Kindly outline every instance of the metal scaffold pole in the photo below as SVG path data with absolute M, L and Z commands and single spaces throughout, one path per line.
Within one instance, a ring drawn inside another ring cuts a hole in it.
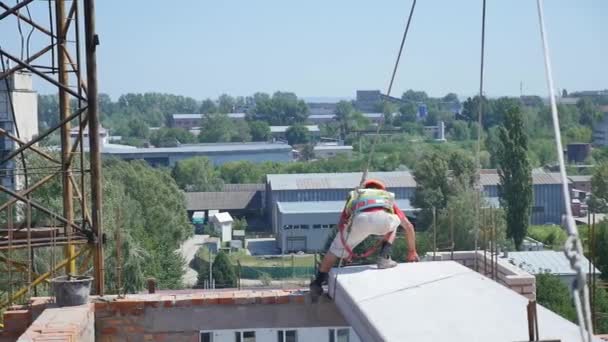
M 92 207 L 92 228 L 97 237 L 94 256 L 95 270 L 95 287 L 97 294 L 104 295 L 104 258 L 103 243 L 104 237 L 102 221 L 102 192 L 101 159 L 99 136 L 98 93 L 96 49 L 98 42 L 98 38 L 95 32 L 95 7 L 94 0 L 84 0 L 85 32 L 85 46 L 87 65 L 88 116 L 89 124 L 90 156 Z

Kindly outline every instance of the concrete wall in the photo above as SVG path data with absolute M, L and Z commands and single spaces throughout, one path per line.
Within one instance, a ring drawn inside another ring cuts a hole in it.
M 352 328 L 342 326 L 340 327 L 329 327 L 307 328 L 300 328 L 270 329 L 259 329 L 247 330 L 250 331 L 254 331 L 255 333 L 256 342 L 279 342 L 278 335 L 279 330 L 296 330 L 297 341 L 301 341 L 305 342 L 309 341 L 316 342 L 329 342 L 330 329 L 336 330 L 341 329 L 348 329 L 350 334 L 349 337 L 349 342 L 359 342 L 360 340 Z M 213 342 L 235 342 L 235 333 L 243 331 L 244 330 L 217 330 L 215 331 L 209 331 L 213 336 Z M 339 341 L 337 338 L 335 341 Z
M 95 303 L 96 341 L 108 342 L 150 340 L 159 341 L 198 341 L 200 331 L 218 332 L 219 337 L 232 336 L 230 341 L 234 341 L 234 331 L 257 331 L 266 336 L 272 335 L 272 339 L 259 339 L 255 341 L 277 341 L 276 329 L 300 329 L 304 335 L 319 336 L 325 331 L 325 338 L 318 341 L 328 341 L 328 328 L 333 327 L 348 327 L 342 316 L 332 302 L 306 303 L 303 294 L 289 294 L 284 291 L 235 291 L 207 293 L 203 296 L 196 297 L 151 295 L 137 296 L 106 303 Z M 305 339 L 299 341 L 317 341 Z
M 287 239 L 302 238 L 306 239 L 306 252 L 315 252 L 323 250 L 328 239 L 338 221 L 340 213 L 333 213 L 329 212 L 321 213 L 280 213 L 277 211 L 276 231 L 279 248 L 287 252 L 291 252 L 287 247 Z M 303 225 L 302 224 L 308 225 L 309 229 L 284 229 L 285 226 Z
M 476 252 L 472 251 L 464 251 L 460 252 L 454 252 L 453 259 L 450 252 L 437 252 L 434 257 L 432 251 L 424 257 L 429 260 L 452 260 L 470 268 L 488 277 L 522 295 L 531 300 L 536 300 L 536 288 L 534 276 L 505 261 L 498 258 L 497 264 L 493 264 L 489 252 L 484 257 L 484 252 L 480 251 Z

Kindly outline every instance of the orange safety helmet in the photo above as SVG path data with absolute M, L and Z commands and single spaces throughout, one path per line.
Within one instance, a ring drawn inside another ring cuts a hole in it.
M 380 181 L 375 179 L 369 179 L 364 181 L 363 186 L 365 188 L 371 188 L 383 190 L 386 190 L 385 184 Z

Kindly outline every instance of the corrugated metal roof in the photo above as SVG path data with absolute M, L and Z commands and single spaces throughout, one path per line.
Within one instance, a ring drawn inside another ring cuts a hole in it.
M 351 173 L 321 173 L 299 174 L 273 174 L 267 175 L 267 179 L 271 186 L 271 190 L 302 190 L 325 189 L 350 189 L 359 185 L 362 175 L 361 171 Z M 413 175 L 409 172 L 405 171 L 394 171 L 392 172 L 369 172 L 368 178 L 378 179 L 384 182 L 388 188 L 396 188 L 400 187 L 411 188 L 416 186 Z
M 534 185 L 540 185 L 561 184 L 559 173 L 532 173 L 532 181 Z M 496 185 L 500 183 L 500 178 L 498 173 L 492 173 L 487 171 L 481 174 L 480 177 L 481 184 L 485 186 L 490 185 Z
M 267 151 L 291 151 L 292 147 L 286 144 L 268 143 L 217 143 L 215 144 L 184 145 L 177 147 L 147 148 L 125 149 L 117 149 L 111 148 L 103 149 L 103 153 L 118 154 L 144 154 L 167 153 L 198 153 L 229 152 L 243 152 L 241 151 L 253 152 L 262 150 Z
M 265 189 L 265 184 L 224 184 L 223 187 L 223 191 L 226 192 L 230 192 L 249 191 L 264 191 Z
M 314 150 L 353 150 L 353 146 L 347 145 L 316 145 L 318 146 L 314 146 Z
M 270 126 L 270 129 L 271 133 L 285 133 L 290 126 Z M 306 128 L 311 132 L 316 132 L 320 131 L 318 125 L 305 125 Z
M 568 176 L 569 180 L 573 182 L 590 182 L 592 178 L 592 176 L 590 175 L 574 175 L 572 176 Z
M 205 115 L 203 114 L 172 114 L 172 118 L 175 120 L 180 119 L 200 119 Z M 244 113 L 227 113 L 226 115 L 230 118 L 236 119 L 237 118 L 245 118 L 246 114 Z
M 235 191 L 231 192 L 185 192 L 187 211 L 214 210 L 218 209 L 223 210 L 240 210 L 245 209 L 250 210 L 257 209 L 261 209 L 262 205 L 262 200 L 261 195 L 255 196 L 260 192 L 256 191 Z
M 560 251 L 524 251 L 520 252 L 509 252 L 508 255 L 507 260 L 525 271 L 534 274 L 548 272 L 555 275 L 574 275 L 577 273 L 570 268 L 570 264 L 564 253 Z M 589 260 L 582 255 L 583 270 L 589 270 Z M 596 269 L 596 273 L 600 275 L 600 271 Z
M 277 202 L 277 207 L 279 212 L 284 214 L 289 213 L 293 214 L 298 213 L 340 213 L 343 209 L 346 201 L 311 201 L 309 202 Z M 403 212 L 416 210 L 412 206 L 409 200 L 405 199 L 395 200 L 398 206 Z

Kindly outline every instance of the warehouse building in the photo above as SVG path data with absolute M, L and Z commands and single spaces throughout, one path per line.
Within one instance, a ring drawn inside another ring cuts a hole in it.
M 323 248 L 328 236 L 337 223 L 339 214 L 343 207 L 348 192 L 358 185 L 361 179 L 362 173 L 329 173 L 325 174 L 288 174 L 267 176 L 265 210 L 272 227 L 272 231 L 276 235 L 279 248 L 286 252 L 302 250 L 312 252 Z M 534 200 L 531 212 L 531 224 L 560 224 L 565 209 L 559 176 L 552 173 L 532 173 Z M 400 207 L 409 215 L 415 212 L 409 201 L 414 195 L 416 184 L 413 174 L 403 171 L 394 172 L 372 172 L 367 177 L 381 179 L 394 194 Z M 499 207 L 498 191 L 499 177 L 496 170 L 482 170 L 481 179 L 485 194 L 490 206 Z
M 361 182 L 362 172 L 356 173 L 328 173 L 306 174 L 276 174 L 267 176 L 266 201 L 266 207 L 279 248 L 284 251 L 316 251 L 323 248 L 328 237 L 338 220 L 338 216 L 342 209 L 348 193 Z M 408 172 L 371 172 L 367 178 L 375 178 L 384 182 L 390 191 L 394 193 L 397 200 L 404 200 L 398 203 L 404 211 L 411 209 L 408 200 L 413 195 L 415 188 L 415 182 L 413 176 Z
M 206 157 L 210 159 L 214 165 L 221 165 L 228 162 L 239 161 L 247 161 L 259 163 L 264 162 L 288 162 L 293 160 L 291 146 L 280 143 L 267 143 L 217 143 L 207 144 L 185 145 L 177 147 L 155 148 L 120 148 L 104 147 L 102 154 L 105 156 L 111 156 L 126 160 L 143 160 L 154 166 L 173 167 L 178 161 L 195 157 Z

